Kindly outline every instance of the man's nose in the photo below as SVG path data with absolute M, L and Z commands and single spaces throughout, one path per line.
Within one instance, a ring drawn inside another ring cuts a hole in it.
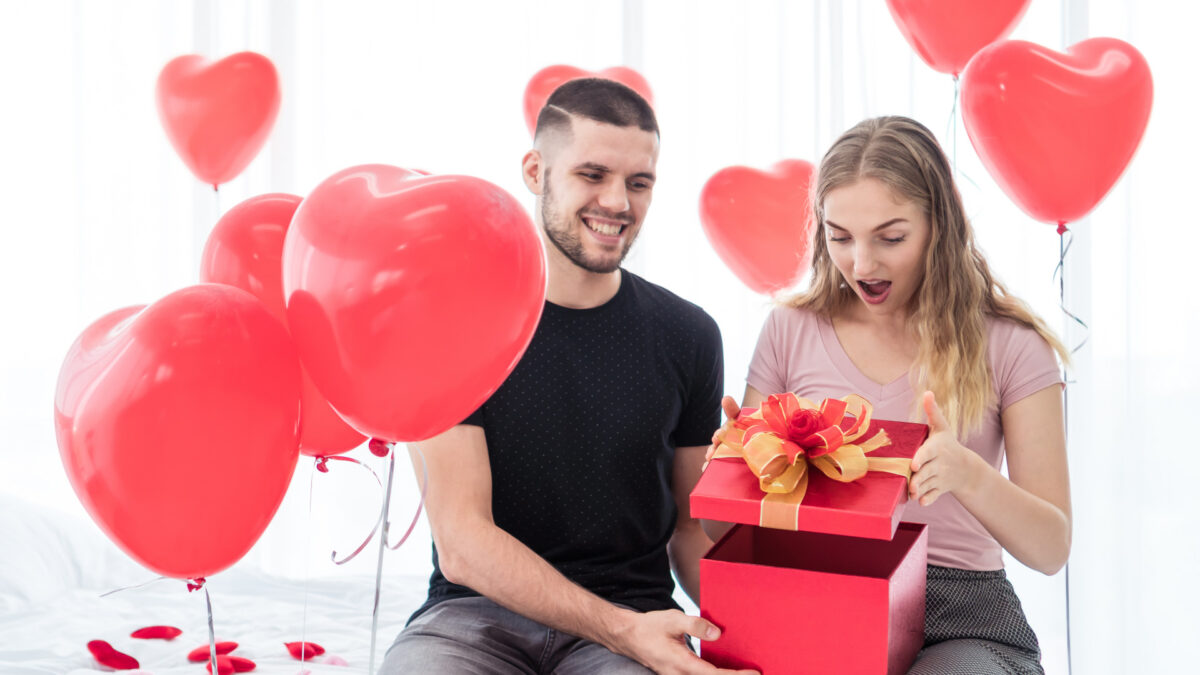
M 599 198 L 599 205 L 610 212 L 619 213 L 627 211 L 630 207 L 627 190 L 624 182 L 620 180 L 612 180 L 606 185 Z

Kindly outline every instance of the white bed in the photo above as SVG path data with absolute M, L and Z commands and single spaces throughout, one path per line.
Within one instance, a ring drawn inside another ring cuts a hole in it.
M 140 661 L 140 673 L 201 675 L 206 665 L 186 661 L 186 653 L 208 641 L 204 592 L 188 592 L 183 582 L 166 579 L 101 598 L 102 593 L 151 580 L 153 575 L 126 557 L 89 520 L 34 505 L 11 496 L 0 495 L 0 673 L 7 675 L 41 674 L 72 675 L 113 672 L 95 661 L 85 646 L 92 639 L 102 639 Z M 248 563 L 241 563 L 208 579 L 217 638 L 240 643 L 234 654 L 254 660 L 257 673 L 295 674 L 308 669 L 313 675 L 367 673 L 374 580 L 373 574 L 359 573 L 333 578 L 292 579 L 267 574 Z M 427 581 L 423 576 L 388 573 L 386 564 L 380 612 L 376 665 L 410 613 L 424 600 Z M 282 643 L 301 640 L 302 622 L 306 639 L 326 648 L 325 654 L 305 664 L 291 657 Z M 133 639 L 131 631 L 158 623 L 182 628 L 183 634 L 172 641 Z M 375 548 L 366 550 L 373 568 Z M 328 663 L 344 659 L 346 666 Z

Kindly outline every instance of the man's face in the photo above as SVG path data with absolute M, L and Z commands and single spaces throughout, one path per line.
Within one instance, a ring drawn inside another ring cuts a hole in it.
M 634 126 L 620 127 L 575 117 L 572 122 L 572 133 L 550 138 L 541 150 L 541 189 L 539 203 L 541 220 L 546 236 L 556 249 L 577 266 L 594 273 L 609 273 L 617 269 L 635 240 L 651 201 L 658 150 L 657 135 Z

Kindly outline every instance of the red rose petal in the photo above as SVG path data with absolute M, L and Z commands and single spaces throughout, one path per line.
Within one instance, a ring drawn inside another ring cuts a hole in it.
M 293 658 L 304 661 L 325 653 L 325 649 L 316 643 L 306 642 L 298 642 L 284 643 Z
M 118 651 L 105 641 L 99 640 L 94 640 L 87 643 L 87 647 L 95 659 L 101 664 L 117 670 L 128 670 L 140 668 L 138 661 L 133 657 Z
M 218 675 L 232 675 L 235 671 L 234 665 L 232 664 L 231 657 L 223 655 L 219 655 L 216 659 Z M 211 660 L 206 665 L 207 672 L 212 673 L 212 665 Z
M 232 664 L 235 672 L 246 672 L 255 670 L 256 666 L 255 662 L 246 658 L 235 656 L 230 656 L 228 657 Z
M 162 625 L 141 628 L 131 633 L 131 637 L 141 639 L 159 639 L 170 640 L 180 635 L 183 631 L 177 627 Z
M 210 660 L 210 652 L 209 645 L 206 644 L 191 651 L 188 655 L 188 660 L 194 662 L 202 662 Z M 238 642 L 226 641 L 224 642 L 217 642 L 215 646 L 216 654 L 223 655 L 233 651 L 238 647 Z

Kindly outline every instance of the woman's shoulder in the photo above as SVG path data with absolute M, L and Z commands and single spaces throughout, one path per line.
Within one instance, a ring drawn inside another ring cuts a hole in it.
M 790 329 L 816 328 L 823 320 L 827 321 L 823 316 L 807 308 L 797 307 L 785 304 L 777 304 L 772 308 L 766 323 Z
M 988 336 L 989 352 L 994 355 L 1013 350 L 1019 351 L 1030 348 L 1044 348 L 1050 350 L 1050 345 L 1034 327 L 1012 318 L 988 315 Z
M 1000 317 L 989 317 L 988 355 L 997 390 L 1001 395 L 1001 407 L 1022 397 L 1029 388 L 1035 389 L 1057 382 L 1061 382 L 1061 371 L 1054 351 L 1050 344 L 1034 327 L 1016 320 Z

